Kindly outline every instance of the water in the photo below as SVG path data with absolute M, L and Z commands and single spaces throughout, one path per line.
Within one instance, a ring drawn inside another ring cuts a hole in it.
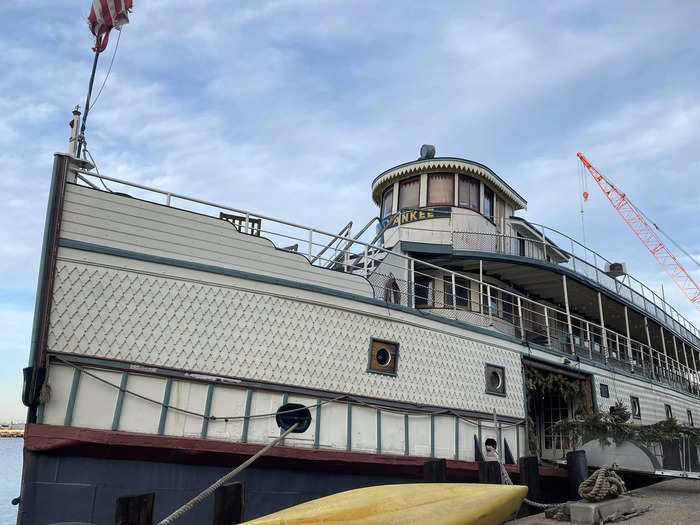
M 22 438 L 0 438 L 0 525 L 14 525 L 16 522 L 18 506 L 11 506 L 11 500 L 19 496 L 21 479 L 23 440 Z

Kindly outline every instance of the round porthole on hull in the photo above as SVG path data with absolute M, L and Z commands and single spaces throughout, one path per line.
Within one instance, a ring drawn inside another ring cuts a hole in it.
M 370 342 L 369 361 L 367 371 L 377 373 L 389 375 L 396 375 L 397 371 L 398 351 L 398 343 L 394 342 L 376 339 L 372 338 Z

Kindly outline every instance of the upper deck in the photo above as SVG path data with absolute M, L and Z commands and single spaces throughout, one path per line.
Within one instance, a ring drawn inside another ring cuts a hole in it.
M 259 214 L 101 175 L 115 193 L 146 201 L 165 203 L 164 218 L 171 207 L 221 219 L 221 227 L 233 228 L 251 240 L 251 251 L 258 252 L 262 242 L 272 241 L 278 256 L 264 262 L 277 279 L 296 282 L 305 265 L 311 265 L 312 281 L 306 280 L 303 285 L 333 293 L 386 304 L 439 317 L 447 322 L 456 321 L 499 332 L 510 338 L 643 376 L 688 393 L 699 393 L 696 329 L 681 317 L 671 317 L 671 308 L 650 302 L 667 315 L 646 314 L 650 299 L 626 283 L 629 293 L 595 265 L 584 265 L 586 255 L 564 249 L 550 238 L 553 231 L 545 230 L 544 240 L 511 236 L 495 231 L 463 231 L 425 228 L 429 222 L 450 220 L 463 210 L 453 210 L 445 217 L 426 218 L 418 223 L 383 229 L 384 247 L 371 242 L 377 237 L 369 226 L 381 219 L 375 218 L 353 236 L 348 226 L 336 234 Z M 194 252 L 178 245 L 182 242 L 173 238 L 181 252 L 194 262 L 207 264 L 207 258 L 216 257 L 219 263 L 227 258 L 224 253 L 210 253 L 204 239 L 198 242 L 199 250 Z M 534 226 L 514 218 L 507 223 L 514 231 L 537 230 Z M 78 169 L 76 182 L 97 188 L 91 181 L 95 174 Z M 427 234 L 443 242 L 420 242 L 415 236 Z M 607 294 L 596 303 L 596 296 L 607 284 Z M 648 319 L 662 322 L 665 329 L 657 330 Z M 108 221 L 103 224 L 108 231 L 117 228 Z M 626 292 L 632 300 L 620 306 Z M 494 228 L 496 222 L 481 217 Z M 246 272 L 255 273 L 255 262 Z M 539 294 L 534 292 L 536 286 L 543 287 Z M 115 239 L 115 233 L 109 233 L 107 239 Z M 513 273 L 512 279 L 505 279 L 509 271 Z M 562 287 L 562 274 L 568 283 Z

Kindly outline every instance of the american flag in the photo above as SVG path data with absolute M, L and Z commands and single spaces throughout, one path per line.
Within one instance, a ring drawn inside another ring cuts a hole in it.
M 129 22 L 128 15 L 132 8 L 132 0 L 93 0 L 92 7 L 88 19 L 88 23 L 92 32 L 96 38 L 96 43 L 93 50 L 98 53 L 102 52 L 107 47 L 109 34 L 112 28 L 119 28 L 123 25 Z

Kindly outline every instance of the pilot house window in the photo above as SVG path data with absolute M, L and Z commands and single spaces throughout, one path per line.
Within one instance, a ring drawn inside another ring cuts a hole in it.
M 415 299 L 415 307 L 418 308 L 432 306 L 433 304 L 433 289 L 434 291 L 433 279 L 427 276 L 420 275 L 415 277 L 414 289 Z
M 485 186 L 484 191 L 484 196 L 483 215 L 493 220 L 494 216 L 494 192 Z
M 478 212 L 480 208 L 479 205 L 479 181 L 471 177 L 464 175 L 459 175 L 458 196 L 458 206 L 472 209 Z
M 382 198 L 381 213 L 381 217 L 383 218 L 391 214 L 392 210 L 393 202 L 393 186 L 385 190 Z
M 401 181 L 399 185 L 399 209 L 412 208 L 416 208 L 419 206 L 420 196 L 420 177 L 416 177 L 408 180 Z
M 428 174 L 428 205 L 452 205 L 454 201 L 454 175 L 449 173 Z

